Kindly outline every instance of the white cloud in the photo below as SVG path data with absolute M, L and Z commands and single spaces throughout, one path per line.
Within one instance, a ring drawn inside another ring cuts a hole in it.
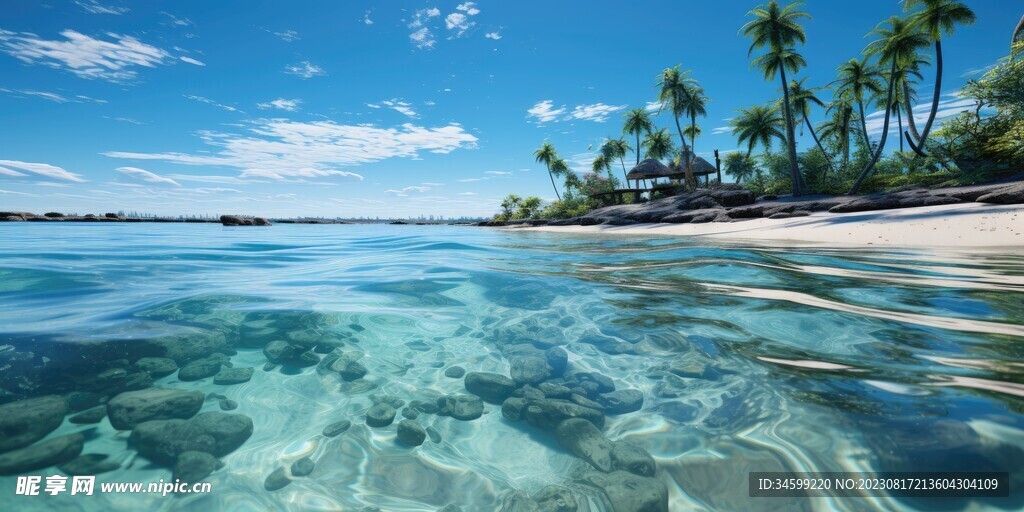
M 163 11 L 159 13 L 169 18 L 168 23 L 172 26 L 181 27 L 196 26 L 190 19 L 186 18 L 180 18 L 170 13 Z
M 544 123 L 556 120 L 566 112 L 565 108 L 554 108 L 553 100 L 544 100 L 537 103 L 527 111 L 527 118 L 531 117 L 536 119 L 538 123 Z
M 103 118 L 116 121 L 125 122 L 131 124 L 137 125 L 141 125 L 146 124 L 132 118 L 122 117 L 113 117 L 103 116 Z
M 646 106 L 645 104 L 645 109 L 649 112 L 653 112 L 657 111 L 661 109 L 662 105 L 660 102 L 647 102 Z
M 485 34 L 485 38 L 493 39 L 494 40 L 498 40 L 502 39 L 502 35 L 498 32 L 490 32 Z
M 626 105 L 614 106 L 608 105 L 601 103 L 594 103 L 596 104 L 580 105 L 575 107 L 568 118 L 579 120 L 584 120 L 602 123 L 606 121 L 610 115 L 625 109 Z
M 461 179 L 455 180 L 458 182 L 465 183 L 482 181 L 490 179 L 485 177 L 486 178 L 471 178 Z
M 297 32 L 293 30 L 287 30 L 280 32 L 274 32 L 273 34 L 281 39 L 286 42 L 292 42 L 300 39 L 300 38 Z
M 198 66 L 207 66 L 202 62 L 198 60 L 185 56 L 180 56 L 182 57 L 179 57 L 181 61 Z
M 402 197 L 408 196 L 409 192 L 419 192 L 421 193 L 430 190 L 430 187 L 426 186 L 408 186 L 398 190 L 391 189 L 384 191 L 385 194 L 397 196 Z
M 436 43 L 436 40 L 432 32 L 426 27 L 422 27 L 409 35 L 410 39 L 417 48 L 422 49 L 429 49 L 434 47 Z
M 75 0 L 75 4 L 79 6 L 85 11 L 91 14 L 103 14 L 120 15 L 129 12 L 130 8 L 115 6 L 108 6 L 100 4 L 97 0 Z
M 952 99 L 941 101 L 935 117 L 936 122 L 953 117 L 965 111 L 973 111 L 977 106 L 977 100 L 970 98 L 962 98 L 958 93 L 948 94 Z M 884 111 L 877 111 L 867 115 L 866 124 L 869 136 L 876 137 L 881 135 L 884 124 Z M 914 107 L 914 120 L 920 126 L 926 122 L 930 113 L 931 103 L 929 102 Z M 898 121 L 894 113 L 890 120 L 890 134 L 895 134 L 898 130 Z M 904 128 L 906 129 L 906 120 L 904 120 Z
M 151 172 L 137 167 L 120 167 L 115 170 L 143 181 L 154 183 L 165 183 L 180 187 L 181 185 L 173 179 L 162 177 Z
M 394 99 L 382 101 L 378 104 L 367 104 L 368 107 L 378 109 L 384 107 L 392 109 L 411 118 L 418 118 L 418 113 L 412 108 L 412 104 L 396 98 L 392 98 Z
M 335 168 L 366 164 L 392 158 L 419 158 L 423 152 L 445 154 L 461 148 L 475 148 L 478 139 L 457 124 L 431 128 L 406 123 L 396 128 L 381 128 L 371 125 L 340 125 L 330 121 L 320 121 L 307 123 L 278 119 L 251 121 L 248 134 L 221 133 L 209 131 L 200 132 L 201 139 L 218 150 L 213 153 L 138 153 L 117 151 L 102 153 L 108 157 L 141 160 L 161 160 L 183 165 L 227 167 L 241 169 L 241 178 L 299 179 L 336 176 L 358 176 Z
M 107 103 L 106 100 L 92 98 L 84 95 L 66 96 L 59 93 L 43 91 L 29 90 L 13 90 L 4 88 L 0 88 L 0 92 L 6 93 L 15 97 L 31 96 L 62 104 L 65 103 Z
M 485 171 L 484 174 L 499 175 L 509 175 L 514 174 L 510 171 Z
M 308 61 L 303 61 L 300 63 L 286 66 L 285 73 L 299 76 L 304 79 L 308 79 L 317 76 L 323 76 L 327 74 L 323 69 L 318 66 L 312 64 Z
M 712 133 L 712 134 L 717 135 L 728 133 L 732 133 L 733 127 L 729 126 L 723 126 L 721 127 L 717 127 L 713 128 Z
M 38 197 L 38 195 L 29 193 L 14 191 L 4 190 L 0 189 L 0 194 L 13 195 L 27 196 L 34 197 Z
M 273 108 L 288 111 L 295 111 L 299 110 L 299 105 L 303 102 L 299 99 L 290 99 L 278 98 L 278 99 L 268 102 L 256 104 L 259 109 L 269 109 Z
M 112 41 L 99 40 L 68 29 L 59 33 L 66 40 L 47 40 L 30 33 L 18 33 L 0 30 L 0 50 L 28 64 L 40 64 L 59 69 L 64 69 L 82 78 L 91 79 L 101 79 L 116 82 L 130 81 L 136 78 L 137 74 L 133 67 L 153 68 L 166 62 L 171 56 L 167 51 L 144 43 L 133 37 L 111 33 L 106 34 Z
M 36 163 L 7 160 L 0 160 L 0 174 L 17 177 L 26 176 L 25 172 L 31 173 L 55 179 L 77 182 L 86 182 L 79 175 L 65 170 L 59 167 L 41 163 Z
M 469 196 L 473 196 L 478 195 L 474 192 L 461 192 L 456 194 L 456 195 Z
M 473 2 L 466 2 L 461 4 L 456 7 L 457 10 L 465 12 L 467 15 L 472 16 L 479 14 L 480 10 L 475 7 L 476 4 Z
M 370 15 L 371 11 L 366 11 L 364 14 L 363 23 L 367 25 L 373 25 L 374 21 L 370 18 Z
M 225 110 L 234 112 L 245 113 L 245 112 L 241 110 L 231 106 L 222 104 L 210 99 L 201 96 L 193 95 L 184 95 L 185 98 L 207 104 L 212 105 Z

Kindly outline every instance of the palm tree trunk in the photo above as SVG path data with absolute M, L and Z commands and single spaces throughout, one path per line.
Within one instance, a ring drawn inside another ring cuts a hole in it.
M 918 144 L 910 142 L 911 148 L 921 157 L 927 156 L 924 150 L 926 141 L 928 137 L 937 113 L 941 94 L 943 67 L 943 63 L 941 45 L 941 40 L 935 40 L 936 66 L 936 78 L 931 111 L 925 125 L 922 130 L 920 139 Z
M 641 132 L 637 131 L 636 136 L 636 141 L 637 141 L 635 153 L 636 153 L 636 165 L 638 166 L 640 162 L 640 133 Z
M 900 106 L 899 101 L 895 107 L 898 123 L 899 128 L 898 133 L 903 134 L 903 128 L 902 115 L 900 110 Z M 902 137 L 900 137 L 900 151 L 903 152 L 904 150 L 904 142 Z
M 625 185 L 628 189 L 629 185 L 628 181 L 628 175 L 625 169 L 623 156 L 620 156 L 620 164 L 622 168 L 624 175 Z
M 795 131 L 793 118 L 790 103 L 790 98 L 788 84 L 785 72 L 785 65 L 779 68 L 781 73 L 782 87 L 784 95 L 784 107 L 786 119 L 788 152 L 790 161 L 793 196 L 802 196 L 803 182 L 799 169 L 796 150 Z
M 549 175 L 550 180 L 551 178 L 551 183 L 556 194 L 556 198 L 560 201 L 561 200 L 557 187 L 553 178 L 553 174 L 551 172 L 550 168 L 550 164 L 546 165 Z
M 862 133 L 865 143 L 867 150 L 870 151 L 871 147 L 870 139 L 868 135 L 868 131 L 866 125 L 866 119 L 864 111 L 863 102 L 858 100 L 858 105 L 860 116 L 861 123 Z
M 876 150 L 868 164 L 856 180 L 848 193 L 850 195 L 856 194 L 863 180 L 868 176 L 875 166 L 881 156 L 887 139 L 892 108 L 892 103 L 894 87 L 896 67 L 896 61 L 894 58 L 891 69 L 885 115 L 882 133 L 880 140 L 878 149 Z
M 829 172 L 833 174 L 835 173 L 835 171 L 832 163 L 832 159 L 822 145 L 815 131 L 808 118 L 805 113 L 804 117 L 805 123 L 808 128 L 811 135 L 816 144 L 823 154 L 825 156 L 828 167 Z
M 904 80 L 902 84 L 903 90 L 903 95 L 905 100 L 904 105 L 907 122 L 908 132 L 913 141 L 920 141 L 920 134 L 917 128 L 912 106 L 910 103 L 910 92 L 908 83 Z

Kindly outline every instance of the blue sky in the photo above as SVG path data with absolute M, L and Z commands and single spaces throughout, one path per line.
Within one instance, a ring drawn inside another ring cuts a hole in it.
M 532 151 L 547 139 L 581 172 L 605 136 L 619 136 L 623 111 L 655 100 L 654 77 L 665 67 L 682 64 L 701 82 L 712 101 L 697 147 L 699 153 L 738 148 L 726 126 L 735 109 L 772 100 L 780 87 L 749 67 L 748 42 L 736 35 L 754 1 L 512 2 L 340 2 L 334 1 L 246 2 L 244 7 L 209 1 L 8 0 L 0 4 L 0 106 L 5 120 L 0 148 L 0 210 L 95 212 L 134 210 L 162 214 L 246 213 L 273 216 L 325 216 L 490 215 L 505 194 L 553 196 L 545 170 L 533 162 Z M 816 87 L 833 80 L 836 66 L 861 52 L 874 25 L 903 9 L 897 0 L 860 0 L 853 8 L 843 1 L 811 0 L 804 6 L 815 18 L 807 23 L 808 44 L 800 49 L 810 65 L 799 75 Z M 946 40 L 943 115 L 952 115 L 970 102 L 955 95 L 964 82 L 1004 56 L 1022 7 L 1006 0 L 968 0 L 979 21 Z M 922 99 L 928 99 L 934 78 L 928 70 L 922 85 Z M 656 119 L 660 128 L 674 126 L 667 113 Z

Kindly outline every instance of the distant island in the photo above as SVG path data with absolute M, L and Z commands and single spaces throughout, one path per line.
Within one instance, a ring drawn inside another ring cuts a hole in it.
M 164 216 L 141 214 L 109 213 L 99 214 L 66 214 L 58 212 L 49 212 L 42 214 L 23 212 L 0 211 L 0 222 L 119 222 L 140 223 L 144 222 L 155 223 L 219 223 L 228 226 L 268 226 L 274 223 L 285 224 L 381 224 L 450 225 L 462 225 L 475 224 L 485 220 L 484 217 L 436 218 L 432 215 L 427 217 L 389 218 L 316 218 L 311 217 L 281 218 L 234 215 L 206 216 Z

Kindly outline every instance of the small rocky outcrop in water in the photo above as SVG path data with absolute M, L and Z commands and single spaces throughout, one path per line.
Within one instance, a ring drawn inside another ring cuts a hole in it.
M 223 215 L 220 217 L 221 223 L 225 226 L 272 226 L 271 222 L 262 217 L 250 217 L 230 215 Z
M 56 396 L 47 396 L 0 405 L 0 449 L 0 453 L 27 446 L 41 439 L 54 430 L 61 424 L 67 412 L 68 404 L 63 398 Z
M 205 399 L 203 392 L 160 388 L 152 388 L 143 390 L 121 393 L 110 400 L 107 405 L 107 414 L 113 427 L 120 430 L 128 430 L 143 422 L 154 420 L 181 419 L 192 418 L 200 409 Z
M 0 475 L 13 475 L 41 469 L 71 461 L 80 455 L 83 447 L 84 437 L 81 433 L 74 434 L 57 437 L 37 444 L 0 454 Z
M 199 451 L 218 457 L 227 455 L 242 445 L 253 434 L 253 422 L 248 416 L 218 412 L 205 412 L 187 420 L 176 419 L 148 421 L 135 427 L 129 439 L 129 444 L 150 460 L 166 464 L 174 464 L 180 454 L 190 451 Z

